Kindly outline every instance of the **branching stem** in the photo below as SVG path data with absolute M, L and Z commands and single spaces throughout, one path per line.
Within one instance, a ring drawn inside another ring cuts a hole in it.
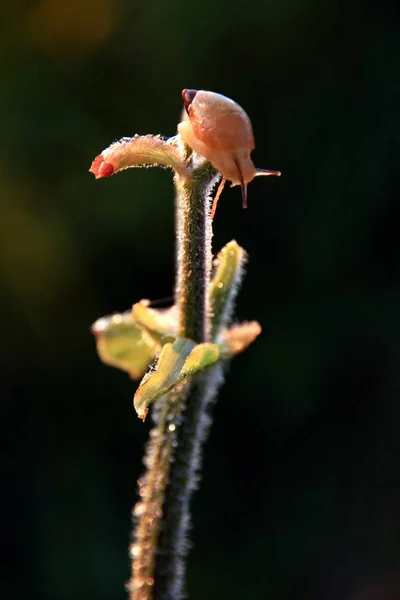
M 128 586 L 131 600 L 179 600 L 183 597 L 184 585 L 184 560 L 188 549 L 189 505 L 191 496 L 196 487 L 201 458 L 201 449 L 209 428 L 210 420 L 208 409 L 222 381 L 222 366 L 218 364 L 193 378 L 177 391 L 158 400 L 155 417 L 156 425 L 151 431 L 145 458 L 146 473 L 139 482 L 140 499 L 133 511 L 137 523 L 135 531 L 135 542 L 131 545 L 132 576 Z M 211 333 L 211 320 L 209 300 L 212 254 L 211 245 L 212 231 L 210 211 L 210 192 L 219 177 L 207 162 L 197 169 L 190 169 L 188 173 L 174 177 L 177 192 L 176 209 L 176 275 L 175 298 L 179 315 L 178 335 L 201 343 L 209 340 Z

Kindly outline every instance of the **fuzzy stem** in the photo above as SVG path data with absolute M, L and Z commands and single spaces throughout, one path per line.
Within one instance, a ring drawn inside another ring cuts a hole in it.
M 211 327 L 210 322 L 209 289 L 212 259 L 211 241 L 212 235 L 212 224 L 210 216 L 210 201 L 209 194 L 218 176 L 207 162 L 204 166 L 192 171 L 188 177 L 176 177 L 177 196 L 176 209 L 177 235 L 176 260 L 176 270 L 177 276 L 175 293 L 179 314 L 179 322 L 178 335 L 191 339 L 199 343 L 209 341 Z
M 156 425 L 150 433 L 145 459 L 146 473 L 139 483 L 140 500 L 132 512 L 137 520 L 135 531 L 135 540 L 131 547 L 132 567 L 132 576 L 128 586 L 130 600 L 181 600 L 184 583 L 184 559 L 187 553 L 187 535 L 190 521 L 189 506 L 191 495 L 197 484 L 201 458 L 201 447 L 205 440 L 211 419 L 206 413 L 222 381 L 222 366 L 217 364 L 182 386 L 179 390 L 157 400 L 154 417 Z M 187 173 L 174 177 L 177 191 L 176 213 L 177 231 L 176 254 L 176 278 L 175 295 L 179 313 L 178 335 L 199 342 L 209 341 L 211 330 L 209 299 L 212 258 L 211 242 L 212 232 L 210 212 L 210 191 L 219 177 L 207 162 L 197 169 L 190 168 Z
M 163 509 L 163 517 L 158 546 L 155 573 L 155 600 L 180 600 L 185 597 L 185 560 L 190 546 L 188 536 L 190 525 L 190 502 L 193 492 L 197 489 L 199 481 L 202 456 L 202 448 L 207 436 L 212 420 L 209 414 L 209 409 L 216 397 L 219 388 L 223 382 L 223 366 L 220 362 L 194 377 L 182 423 L 179 429 L 174 461 L 172 468 Z
M 140 499 L 136 504 L 132 512 L 135 523 L 134 541 L 130 547 L 129 553 L 132 560 L 132 567 L 131 578 L 127 585 L 130 600 L 153 600 L 154 582 L 155 555 L 157 546 L 164 494 L 169 480 L 170 462 L 173 452 L 173 448 L 176 444 L 177 426 L 185 396 L 187 386 L 183 385 L 169 394 L 160 398 L 153 407 L 152 415 L 155 425 L 149 434 L 144 461 L 146 472 L 138 481 Z
M 188 532 L 190 525 L 189 507 L 191 496 L 197 486 L 201 461 L 201 449 L 207 435 L 211 421 L 208 410 L 223 379 L 222 365 L 218 364 L 193 378 L 178 433 L 174 459 L 171 469 L 169 486 L 166 491 L 155 569 L 155 600 L 179 600 L 183 597 L 185 581 L 185 560 L 188 550 Z M 201 342 L 209 341 L 211 331 L 211 324 L 209 300 L 212 253 L 211 247 L 212 227 L 210 212 L 210 192 L 218 177 L 207 164 L 193 172 L 189 177 L 177 178 L 177 204 L 176 208 L 177 226 L 177 267 L 176 300 L 179 311 L 179 335 Z

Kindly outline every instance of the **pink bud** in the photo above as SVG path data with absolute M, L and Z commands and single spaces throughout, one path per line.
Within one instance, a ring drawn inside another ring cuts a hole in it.
M 127 168 L 134 167 L 162 166 L 174 169 L 180 176 L 187 176 L 187 169 L 184 157 L 182 156 L 177 144 L 164 139 L 159 136 L 148 135 L 142 136 L 136 135 L 130 139 L 126 137 L 112 144 L 107 148 L 103 150 L 101 154 L 95 158 L 89 171 L 95 175 L 96 179 L 107 177 Z
M 114 168 L 109 162 L 105 162 L 102 154 L 98 155 L 93 161 L 89 171 L 94 174 L 96 179 L 107 177 L 111 176 L 114 172 Z

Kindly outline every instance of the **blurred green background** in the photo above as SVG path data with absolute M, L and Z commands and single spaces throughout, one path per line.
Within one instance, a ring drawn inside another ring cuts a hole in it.
M 301 600 L 393 600 L 400 597 L 400 406 L 400 259 L 399 220 L 400 72 L 399 6 L 391 1 L 250 0 L 235 3 L 213 0 L 199 2 L 112 0 L 17 0 L 2 5 L 0 44 L 0 274 L 2 321 L 1 435 L 3 443 L 2 546 L 1 598 L 44 600 L 115 600 L 125 597 L 124 584 L 129 576 L 130 509 L 134 503 L 143 447 L 151 423 L 138 421 L 131 406 L 135 384 L 123 373 L 100 364 L 89 328 L 97 317 L 124 309 L 143 297 L 156 299 L 171 295 L 174 275 L 173 190 L 169 171 L 132 170 L 98 182 L 87 171 L 93 158 L 114 140 L 137 133 L 174 134 L 180 113 L 182 87 L 212 89 L 238 100 L 252 118 L 257 147 L 253 155 L 257 167 L 281 169 L 282 179 L 255 180 L 249 187 L 249 209 L 243 213 L 239 189 L 225 189 L 215 219 L 214 249 L 234 238 L 251 254 L 247 276 L 238 301 L 238 318 L 260 320 L 264 333 L 246 353 L 235 359 L 214 413 L 215 421 L 205 455 L 204 479 L 193 503 L 194 529 L 188 581 L 191 600 Z

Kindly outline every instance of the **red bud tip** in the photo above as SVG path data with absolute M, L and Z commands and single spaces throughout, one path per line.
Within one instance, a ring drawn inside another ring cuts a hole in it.
M 93 173 L 96 179 L 107 177 L 111 176 L 114 172 L 114 167 L 109 163 L 104 161 L 103 155 L 98 155 L 94 160 L 89 170 L 89 172 Z

